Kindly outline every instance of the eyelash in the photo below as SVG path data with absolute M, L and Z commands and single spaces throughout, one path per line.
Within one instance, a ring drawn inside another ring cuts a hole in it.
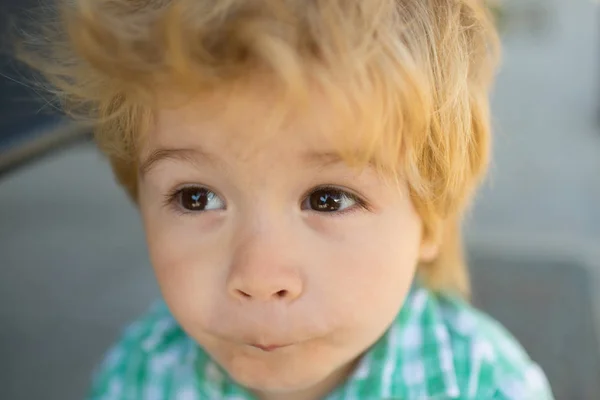
M 312 189 L 304 196 L 301 204 L 308 198 L 314 194 L 319 191 L 329 191 L 346 196 L 352 200 L 356 203 L 355 205 L 346 209 L 340 211 L 332 212 L 326 213 L 328 212 L 320 213 L 313 210 L 314 213 L 328 217 L 333 218 L 350 214 L 363 210 L 372 211 L 367 201 L 358 195 L 346 189 L 340 188 L 339 186 L 331 185 L 322 185 L 316 187 Z
M 184 208 L 180 206 L 178 197 L 179 198 L 183 190 L 193 188 L 200 188 L 216 194 L 217 196 L 222 197 L 214 190 L 204 185 L 186 185 L 184 186 L 180 186 L 170 191 L 165 197 L 163 206 L 170 209 L 180 215 L 191 215 L 199 213 L 197 212 L 191 211 Z
M 308 198 L 319 191 L 329 191 L 346 196 L 356 203 L 355 205 L 344 210 L 333 212 L 320 212 L 312 210 L 315 213 L 323 215 L 321 216 L 333 217 L 342 216 L 363 210 L 371 211 L 371 208 L 368 202 L 358 195 L 346 189 L 344 189 L 334 185 L 321 185 L 312 189 L 305 195 L 300 203 L 301 204 Z M 175 188 L 165 196 L 164 207 L 170 208 L 172 210 L 181 215 L 185 215 L 201 213 L 188 210 L 180 206 L 178 197 L 179 197 L 183 190 L 191 188 L 201 188 L 214 193 L 218 196 L 221 197 L 217 192 L 203 185 L 189 185 Z

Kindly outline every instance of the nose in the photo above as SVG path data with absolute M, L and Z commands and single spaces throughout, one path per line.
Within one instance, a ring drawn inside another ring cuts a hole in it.
M 298 297 L 298 291 L 282 282 L 279 284 L 272 284 L 260 282 L 253 282 L 251 283 L 247 282 L 240 282 L 230 290 L 230 294 L 234 297 L 241 300 L 274 301 L 292 301 Z
M 277 302 L 289 303 L 299 298 L 303 292 L 303 281 L 299 270 L 292 259 L 293 255 L 286 246 L 267 241 L 259 237 L 255 237 L 238 246 L 234 253 L 227 280 L 227 286 L 228 294 L 235 299 L 244 301 Z

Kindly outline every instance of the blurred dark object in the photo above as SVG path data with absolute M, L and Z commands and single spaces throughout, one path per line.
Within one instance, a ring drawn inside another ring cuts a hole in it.
M 597 284 L 598 259 L 586 258 L 583 247 L 565 245 L 565 241 L 545 241 L 543 245 L 533 245 L 528 238 L 516 239 L 497 238 L 481 240 L 471 247 L 470 261 L 472 273 L 474 303 L 497 319 L 515 335 L 535 361 L 539 363 L 547 375 L 557 400 L 594 400 L 599 398 L 600 382 L 598 374 L 600 370 L 600 347 L 598 331 Z
M 51 105 L 44 102 L 43 97 L 33 87 L 33 74 L 15 60 L 11 51 L 10 32 L 6 30 L 15 19 L 26 20 L 26 14 L 39 5 L 40 1 L 26 0 L 0 0 L 0 43 L 1 47 L 0 56 L 0 175 L 50 152 L 50 151 L 80 139 L 89 137 L 89 132 L 70 123 Z
M 496 24 L 500 29 L 503 25 L 505 18 L 505 10 L 501 0 L 485 0 L 486 3 L 491 12 L 494 17 Z

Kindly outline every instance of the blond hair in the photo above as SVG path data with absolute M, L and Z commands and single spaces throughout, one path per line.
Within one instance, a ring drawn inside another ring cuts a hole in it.
M 169 87 L 190 92 L 211 90 L 262 73 L 279 82 L 291 98 L 305 98 L 309 80 L 317 82 L 340 111 L 364 124 L 364 161 L 379 153 L 382 166 L 407 180 L 415 206 L 423 219 L 426 234 L 441 241 L 441 251 L 437 259 L 419 269 L 422 278 L 431 289 L 468 293 L 467 273 L 460 242 L 460 218 L 487 168 L 490 143 L 489 91 L 497 61 L 498 47 L 496 32 L 483 0 L 64 0 L 58 8 L 60 16 L 51 24 L 41 24 L 43 30 L 23 41 L 21 58 L 41 71 L 67 112 L 93 124 L 97 143 L 110 160 L 116 177 L 135 201 L 140 139 L 152 122 L 154 99 L 160 88 Z

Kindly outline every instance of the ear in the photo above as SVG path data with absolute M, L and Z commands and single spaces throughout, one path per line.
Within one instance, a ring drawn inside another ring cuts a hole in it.
M 440 247 L 437 241 L 424 239 L 421 244 L 419 254 L 419 258 L 420 262 L 428 263 L 434 261 L 437 257 L 440 251 Z

